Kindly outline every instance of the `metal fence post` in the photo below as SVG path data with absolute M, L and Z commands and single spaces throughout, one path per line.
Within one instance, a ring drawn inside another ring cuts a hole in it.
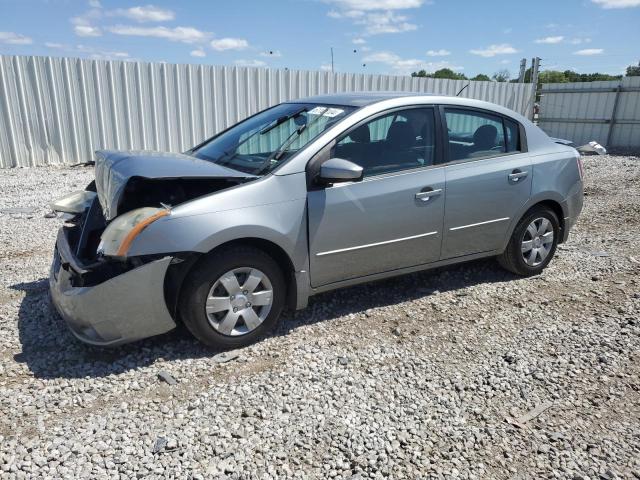
M 538 81 L 539 67 L 541 58 L 537 57 L 532 58 L 531 71 L 531 82 L 533 86 L 531 105 L 531 120 L 533 121 L 535 118 L 535 104 L 537 95 Z
M 620 94 L 622 90 L 622 82 L 616 88 L 615 92 L 614 103 L 613 107 L 607 135 L 606 146 L 609 149 L 611 142 L 616 121 L 617 111 L 619 102 Z
M 526 69 L 526 65 L 527 61 L 526 58 L 522 58 L 520 64 L 520 69 L 518 83 L 524 83 L 525 79 Z

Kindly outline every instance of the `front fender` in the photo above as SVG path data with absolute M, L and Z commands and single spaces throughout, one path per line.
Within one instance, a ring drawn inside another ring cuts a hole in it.
M 307 255 L 306 198 L 282 202 L 221 211 L 174 217 L 165 217 L 149 225 L 133 242 L 127 255 L 132 256 L 182 252 L 193 252 L 206 253 L 227 242 L 245 238 L 254 238 L 269 241 L 277 245 L 287 253 L 297 271 L 306 269 Z

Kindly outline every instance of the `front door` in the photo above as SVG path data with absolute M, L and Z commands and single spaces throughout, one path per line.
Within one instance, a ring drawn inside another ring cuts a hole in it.
M 511 119 L 475 110 L 444 108 L 448 135 L 449 164 L 445 167 L 446 183 L 446 205 L 442 254 L 443 259 L 496 250 L 503 245 L 513 218 L 529 198 L 532 184 L 532 165 L 528 155 L 524 150 L 518 124 Z
M 445 189 L 444 169 L 435 165 L 435 120 L 433 108 L 411 108 L 381 114 L 356 126 L 338 139 L 331 153 L 332 157 L 344 158 L 363 166 L 365 178 L 360 182 L 343 183 L 308 191 L 310 273 L 312 286 L 316 287 L 340 281 L 436 261 L 440 258 Z

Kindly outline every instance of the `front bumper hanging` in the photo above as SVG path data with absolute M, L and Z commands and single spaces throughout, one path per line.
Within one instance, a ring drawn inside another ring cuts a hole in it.
M 89 344 L 101 346 L 115 346 L 164 333 L 173 329 L 176 325 L 167 308 L 164 296 L 164 279 L 172 257 L 168 256 L 148 263 L 118 275 L 94 286 L 77 287 L 72 285 L 72 276 L 82 272 L 73 269 L 84 270 L 71 252 L 65 233 L 58 237 L 49 279 L 52 303 L 66 322 L 73 334 L 82 341 Z

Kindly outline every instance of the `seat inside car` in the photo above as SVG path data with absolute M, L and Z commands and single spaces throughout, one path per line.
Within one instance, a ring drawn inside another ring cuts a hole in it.
M 499 145 L 497 141 L 498 131 L 494 125 L 482 125 L 476 129 L 473 135 L 473 144 L 467 157 L 475 157 L 484 156 L 495 152 L 493 149 Z
M 365 158 L 370 155 L 372 145 L 370 141 L 371 136 L 369 126 L 368 124 L 364 124 L 349 133 L 346 142 L 340 142 L 336 147 L 335 156 L 349 160 L 357 164 L 362 166 Z

